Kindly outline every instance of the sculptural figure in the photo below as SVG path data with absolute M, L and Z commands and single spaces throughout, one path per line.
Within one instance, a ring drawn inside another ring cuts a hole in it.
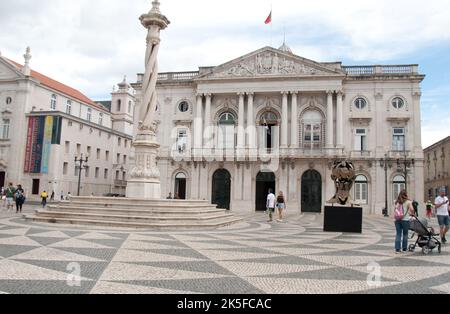
M 331 178 L 335 184 L 336 189 L 336 193 L 332 199 L 327 202 L 333 204 L 343 205 L 344 206 L 349 204 L 353 205 L 350 194 L 352 188 L 355 181 L 356 177 L 355 169 L 353 163 L 349 161 L 335 161 L 333 166 Z

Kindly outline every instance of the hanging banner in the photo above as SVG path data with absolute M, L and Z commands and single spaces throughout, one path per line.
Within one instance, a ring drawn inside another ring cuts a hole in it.
M 36 120 L 34 117 L 29 117 L 28 122 L 27 138 L 27 142 L 25 152 L 25 159 L 24 172 L 28 174 L 31 170 L 31 159 L 33 140 L 33 136 L 34 124 Z
M 52 116 L 48 116 L 45 118 L 44 129 L 43 146 L 41 163 L 41 167 L 40 172 L 44 174 L 48 174 L 49 163 L 51 148 L 52 140 L 53 122 L 53 118 Z

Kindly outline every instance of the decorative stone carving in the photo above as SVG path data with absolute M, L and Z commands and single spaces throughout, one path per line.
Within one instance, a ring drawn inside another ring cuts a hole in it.
M 265 51 L 238 63 L 225 71 L 213 74 L 213 77 L 250 77 L 263 75 L 306 75 L 327 74 L 331 73 L 305 64 L 300 62 L 297 62 L 291 58 L 279 54 L 273 51 Z

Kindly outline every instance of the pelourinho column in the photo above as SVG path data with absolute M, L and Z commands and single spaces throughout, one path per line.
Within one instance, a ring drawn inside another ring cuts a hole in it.
M 157 129 L 157 124 L 154 119 L 157 105 L 157 99 L 156 86 L 158 74 L 158 70 L 157 57 L 160 45 L 160 31 L 166 28 L 170 23 L 168 19 L 161 13 L 159 8 L 160 4 L 158 0 L 152 1 L 152 8 L 150 12 L 141 16 L 140 20 L 143 26 L 148 30 L 147 39 L 147 46 L 145 58 L 145 72 L 142 85 L 142 98 L 141 107 L 139 113 L 139 124 L 133 147 L 135 151 L 135 165 L 130 174 L 130 178 L 127 185 L 126 196 L 132 198 L 155 199 L 160 199 L 161 195 L 160 172 L 157 166 L 157 161 L 158 151 L 160 146 L 156 139 Z

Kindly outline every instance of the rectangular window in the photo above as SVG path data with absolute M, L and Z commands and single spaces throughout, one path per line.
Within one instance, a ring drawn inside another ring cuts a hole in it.
M 406 149 L 405 142 L 405 129 L 403 128 L 394 128 L 393 131 L 393 150 L 396 151 L 403 151 Z
M 356 129 L 355 134 L 355 150 L 358 151 L 367 151 L 367 133 L 366 129 Z
M 77 144 L 77 155 L 80 155 L 81 153 L 81 144 Z
M 68 173 L 68 164 L 69 163 L 65 162 L 63 164 L 63 175 L 67 175 Z
M 85 169 L 85 177 L 88 178 L 90 173 L 90 169 L 91 168 L 87 167 Z
M 66 154 L 70 154 L 70 143 L 71 142 L 67 141 L 65 143 L 65 152 Z
M 123 172 L 122 175 L 122 180 L 125 181 L 126 181 L 126 172 Z
M 97 149 L 97 153 L 96 157 L 97 155 L 97 159 L 98 161 L 101 157 L 101 150 L 99 149 Z
M 128 140 L 125 140 L 124 143 L 124 147 L 127 148 L 128 146 Z
M 120 154 L 117 154 L 117 156 L 116 163 L 119 164 L 120 164 Z
M 180 153 L 182 153 L 186 151 L 187 147 L 187 130 L 185 129 L 180 129 L 178 130 L 177 139 L 177 151 Z
M 104 169 L 104 179 L 108 179 L 109 174 L 108 173 L 108 169 Z
M 78 177 L 79 175 L 79 166 L 76 165 L 74 169 L 74 176 Z
M 115 180 L 119 180 L 119 176 L 120 172 L 118 171 L 116 171 L 115 178 Z
M 126 164 L 127 162 L 127 155 L 124 155 L 123 158 L 123 164 Z
M 69 100 L 68 99 L 66 106 L 66 114 L 71 115 L 72 109 L 72 102 Z
M 361 205 L 367 205 L 368 203 L 368 184 L 363 182 L 356 182 L 355 185 L 355 202 Z
M 121 144 L 121 139 L 119 136 L 118 141 L 118 145 L 120 148 Z
M 92 150 L 91 146 L 87 146 L 87 154 L 89 158 L 91 156 L 91 152 Z
M 304 129 L 304 139 L 303 148 L 306 149 L 317 150 L 321 148 L 321 124 L 305 124 Z
M 98 121 L 99 125 L 103 125 L 103 113 L 100 113 L 99 116 L 99 123 Z
M 111 152 L 107 151 L 105 153 L 105 160 L 108 161 L 109 161 L 109 157 L 110 153 Z
M 10 120 L 8 119 L 3 119 L 2 133 L 1 135 L 2 139 L 9 139 L 10 129 Z
M 87 111 L 87 115 L 86 117 L 87 121 L 91 122 L 90 121 L 92 120 L 92 109 L 88 108 Z
M 95 170 L 95 177 L 96 179 L 100 177 L 99 176 L 100 168 L 96 167 Z
M 49 108 L 53 111 L 55 111 L 57 106 L 57 97 L 54 93 L 51 97 L 51 108 Z

